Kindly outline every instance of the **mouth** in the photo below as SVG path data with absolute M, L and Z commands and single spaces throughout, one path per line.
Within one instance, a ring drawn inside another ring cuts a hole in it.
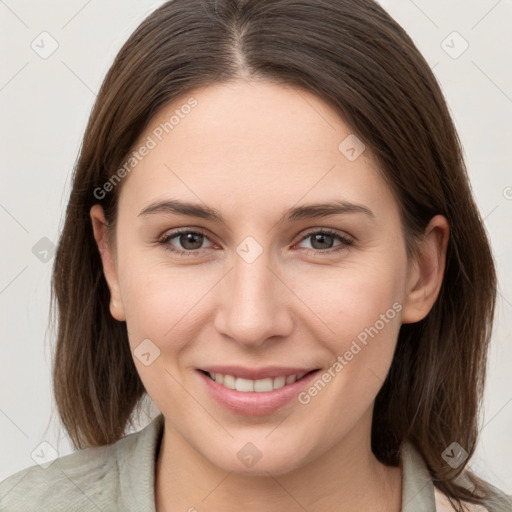
M 290 368 L 269 368 L 261 370 L 250 370 L 237 367 L 216 367 L 205 369 L 196 369 L 197 373 L 207 395 L 227 410 L 238 415 L 255 416 L 271 415 L 286 405 L 296 402 L 296 406 L 302 403 L 297 400 L 300 393 L 309 386 L 315 377 L 322 370 L 318 369 Z
M 254 379 L 244 378 L 239 376 L 217 372 L 213 372 L 200 369 L 199 371 L 215 382 L 228 389 L 234 390 L 245 393 L 250 392 L 262 393 L 269 392 L 288 386 L 297 382 L 314 372 L 316 372 L 320 369 L 316 369 L 284 375 L 280 375 L 273 377 L 267 377 L 259 379 Z

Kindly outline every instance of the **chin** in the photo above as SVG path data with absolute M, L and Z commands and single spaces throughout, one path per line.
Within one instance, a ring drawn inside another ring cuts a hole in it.
M 276 450 L 275 444 L 271 442 L 267 438 L 266 442 L 259 443 L 260 448 L 258 448 L 258 443 L 252 443 L 249 441 L 239 442 L 235 442 L 235 448 L 228 447 L 220 453 L 215 453 L 210 456 L 205 455 L 210 461 L 214 465 L 227 472 L 231 472 L 239 475 L 252 476 L 277 476 L 289 473 L 301 467 L 305 463 L 304 456 L 304 448 L 303 443 L 298 442 L 296 446 L 291 446 L 287 449 Z M 300 450 L 301 456 L 297 456 Z

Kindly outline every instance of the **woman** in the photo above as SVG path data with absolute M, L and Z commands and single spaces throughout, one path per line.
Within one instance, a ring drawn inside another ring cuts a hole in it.
M 216 1 L 177 0 L 164 4 L 142 23 L 119 53 L 104 82 L 86 130 L 54 266 L 53 285 L 58 308 L 59 328 L 54 364 L 54 389 L 60 416 L 78 452 L 56 460 L 49 468 L 32 467 L 1 483 L 2 510 L 309 510 L 421 511 L 442 510 L 512 510 L 510 498 L 466 469 L 475 449 L 487 351 L 495 303 L 496 277 L 489 243 L 471 192 L 457 135 L 438 84 L 429 67 L 405 32 L 373 1 L 282 0 Z M 146 393 L 162 413 L 141 432 L 122 437 Z

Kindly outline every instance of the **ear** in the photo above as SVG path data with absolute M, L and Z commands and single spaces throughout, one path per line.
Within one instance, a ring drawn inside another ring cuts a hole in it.
M 102 262 L 104 274 L 111 294 L 110 311 L 113 317 L 119 321 L 125 321 L 126 319 L 120 291 L 117 269 L 113 250 L 107 236 L 107 224 L 102 206 L 97 204 L 91 208 L 90 213 L 94 235 L 100 254 Z
M 446 218 L 441 215 L 437 215 L 431 219 L 425 230 L 424 236 L 419 243 L 418 254 L 409 267 L 406 294 L 402 316 L 402 323 L 415 323 L 425 318 L 436 301 L 442 284 L 446 260 L 446 254 L 449 236 L 449 227 Z

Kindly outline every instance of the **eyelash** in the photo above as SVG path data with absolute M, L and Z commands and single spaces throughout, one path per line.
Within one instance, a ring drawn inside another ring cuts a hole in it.
M 354 240 L 345 236 L 334 230 L 328 228 L 324 228 L 314 231 L 310 231 L 300 239 L 297 243 L 301 242 L 313 235 L 318 234 L 324 234 L 331 235 L 338 239 L 341 243 L 333 248 L 323 250 L 307 249 L 305 250 L 316 255 L 331 254 L 351 246 L 354 244 Z M 198 229 L 192 230 L 193 229 L 181 228 L 166 234 L 158 239 L 157 243 L 163 246 L 165 250 L 167 250 L 175 254 L 187 256 L 195 256 L 202 249 L 198 249 L 186 251 L 177 249 L 171 246 L 168 242 L 179 235 L 185 233 L 199 234 L 203 236 L 213 243 L 207 235 L 202 230 Z

